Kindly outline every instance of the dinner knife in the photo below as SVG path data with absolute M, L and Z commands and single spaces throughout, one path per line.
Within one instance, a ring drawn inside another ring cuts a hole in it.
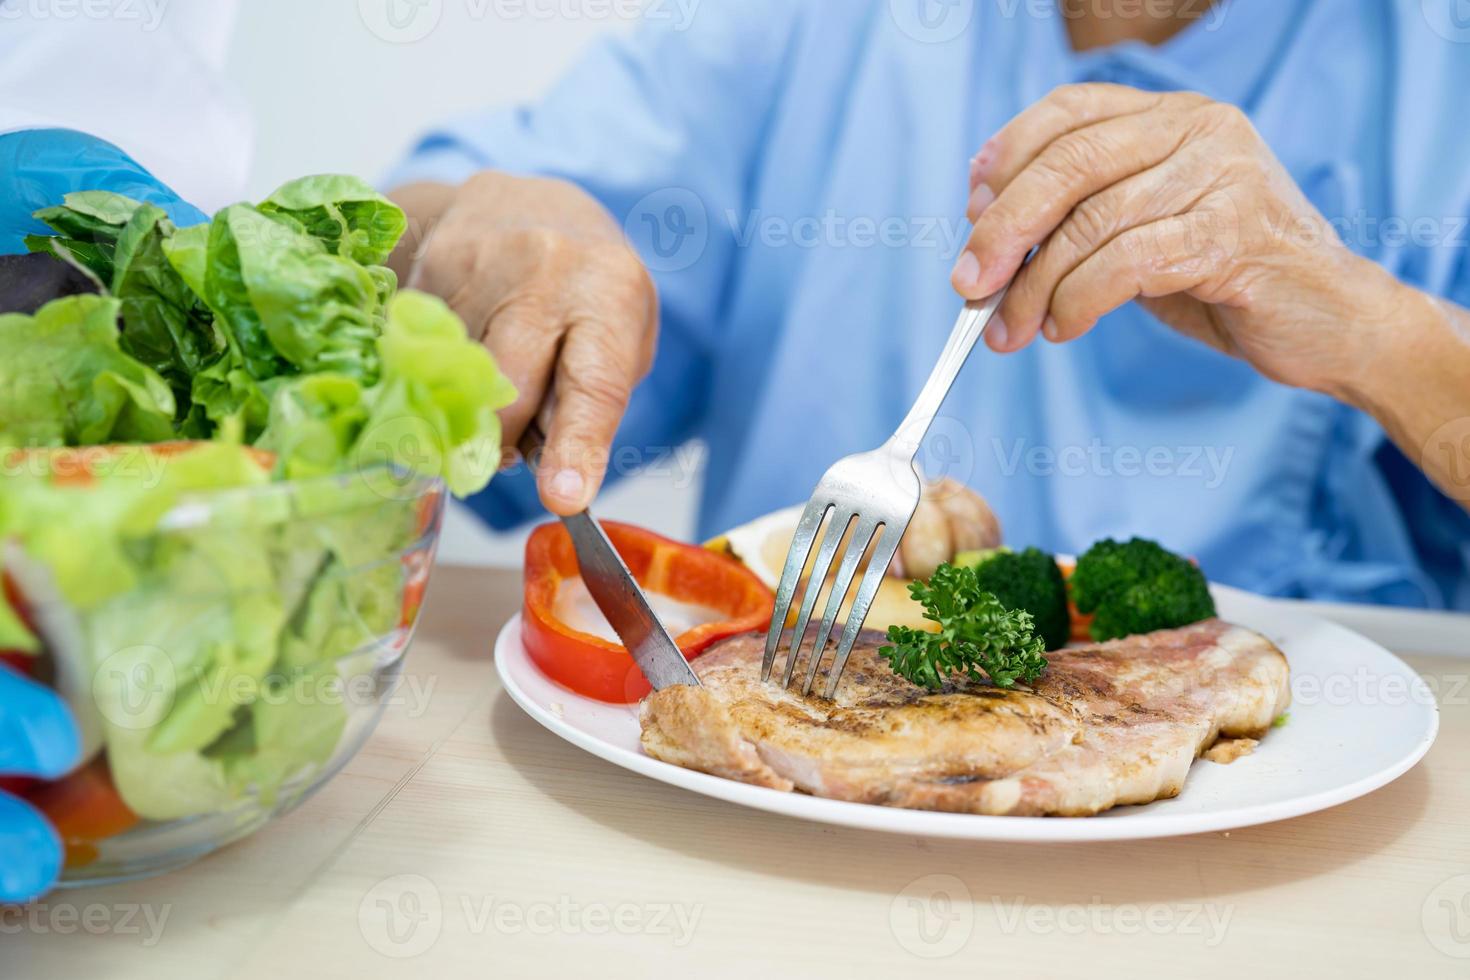
M 646 679 L 656 690 L 675 685 L 702 686 L 697 676 L 651 607 L 644 593 L 598 522 L 588 510 L 561 519 L 572 539 L 583 582 L 596 604 L 634 659 Z M 519 447 L 533 474 L 537 471 L 545 437 L 542 419 L 548 414 L 543 408 L 541 417 L 531 422 Z

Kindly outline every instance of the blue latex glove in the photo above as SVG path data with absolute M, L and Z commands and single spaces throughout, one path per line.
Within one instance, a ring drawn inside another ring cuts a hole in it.
M 117 146 L 83 133 L 61 129 L 27 130 L 0 136 L 0 254 L 25 253 L 23 239 L 26 234 L 47 234 L 50 230 L 31 216 L 35 210 L 61 203 L 64 194 L 85 190 L 107 190 L 156 205 L 166 211 L 177 226 L 185 227 L 207 221 L 205 214 L 185 202 Z
M 80 735 L 68 708 L 54 692 L 0 665 L 0 774 L 56 779 L 66 773 L 80 760 Z M 39 897 L 53 885 L 61 868 L 63 856 L 61 843 L 54 829 L 32 808 L 17 798 L 0 793 L 0 902 L 24 902 Z

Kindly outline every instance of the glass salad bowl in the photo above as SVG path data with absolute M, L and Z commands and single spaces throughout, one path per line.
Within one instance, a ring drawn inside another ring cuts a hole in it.
M 67 844 L 63 886 L 163 873 L 241 838 L 296 806 L 332 777 L 359 750 L 376 725 L 399 677 L 417 621 L 441 527 L 445 491 L 440 481 L 377 467 L 344 475 L 182 495 L 144 533 L 76 560 L 94 564 L 101 599 L 78 603 L 74 587 L 64 601 L 56 584 L 66 572 L 8 551 L 3 562 L 13 604 L 42 641 L 42 652 L 23 666 L 70 704 L 83 736 L 83 763 L 59 781 L 8 786 L 46 814 Z

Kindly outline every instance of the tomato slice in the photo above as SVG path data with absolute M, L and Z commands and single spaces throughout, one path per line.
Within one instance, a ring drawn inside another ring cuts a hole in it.
M 27 798 L 53 825 L 66 846 L 66 867 L 81 867 L 95 860 L 97 855 L 96 843 L 130 829 L 139 822 L 139 817 L 128 808 L 114 787 L 105 758 L 99 757 L 60 780 L 39 785 L 27 793 Z
M 652 689 L 623 645 L 581 631 L 559 620 L 555 614 L 557 594 L 562 582 L 579 576 L 573 544 L 565 528 L 558 523 L 543 525 L 533 532 L 526 547 L 523 637 L 527 652 L 544 673 L 577 693 L 608 703 L 626 704 L 639 701 Z M 721 639 L 767 626 L 775 603 L 771 591 L 741 562 L 699 546 L 681 543 L 635 526 L 605 520 L 602 527 L 642 588 L 683 602 L 720 610 L 725 618 L 695 626 L 674 638 L 685 658 L 690 660 Z

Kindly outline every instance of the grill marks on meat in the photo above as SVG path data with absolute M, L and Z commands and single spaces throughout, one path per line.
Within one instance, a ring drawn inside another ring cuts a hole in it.
M 758 680 L 764 637 L 753 633 L 722 642 L 693 662 L 704 688 L 676 687 L 653 693 L 641 705 L 642 743 L 647 754 L 674 764 L 770 788 L 875 804 L 982 814 L 1091 815 L 1113 806 L 1178 795 L 1193 761 L 1220 737 L 1259 737 L 1289 703 L 1286 658 L 1266 638 L 1248 630 L 1213 619 L 1193 626 L 1049 654 L 1050 666 L 1032 690 L 1005 690 L 960 679 L 933 693 L 896 676 L 877 652 L 886 640 L 878 632 L 861 634 L 832 703 L 763 684 Z

